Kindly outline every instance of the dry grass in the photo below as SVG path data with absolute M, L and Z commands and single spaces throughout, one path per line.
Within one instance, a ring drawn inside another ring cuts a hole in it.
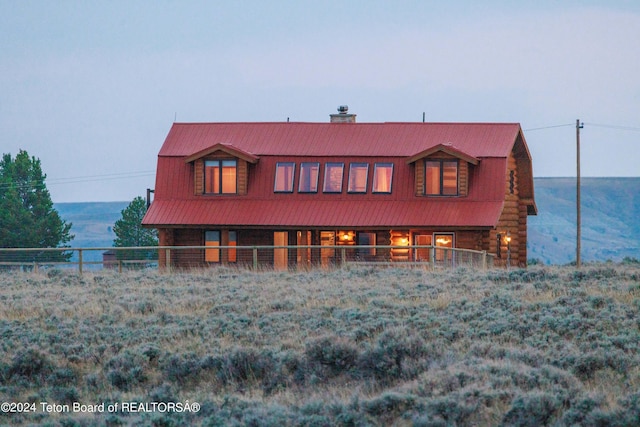
M 431 272 L 422 270 L 355 268 L 297 273 L 235 271 L 224 268 L 167 275 L 152 271 L 86 273 L 83 277 L 56 269 L 35 274 L 11 272 L 0 274 L 0 348 L 0 398 L 5 401 L 77 401 L 84 403 L 127 400 L 149 401 L 170 399 L 203 403 L 200 413 L 126 414 L 88 418 L 86 414 L 0 416 L 0 423 L 71 425 L 82 418 L 82 425 L 152 424 L 165 425 L 461 425 L 598 425 L 623 424 L 640 416 L 640 360 L 638 353 L 640 342 L 640 268 L 636 265 L 602 264 L 581 269 L 539 267 L 517 270 Z

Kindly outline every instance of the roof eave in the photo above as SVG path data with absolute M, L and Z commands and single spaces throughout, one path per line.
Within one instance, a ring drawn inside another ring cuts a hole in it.
M 476 165 L 480 162 L 480 159 L 464 152 L 460 150 L 449 144 L 438 144 L 438 145 L 422 151 L 408 158 L 406 161 L 407 164 L 415 163 L 414 162 L 427 157 L 438 152 L 442 152 L 465 161 L 471 164 Z
M 218 143 L 214 145 L 203 150 L 201 150 L 186 157 L 185 159 L 185 163 L 190 163 L 201 158 L 211 154 L 217 151 L 221 151 L 232 156 L 239 158 L 253 164 L 258 163 L 259 157 L 253 154 L 243 150 L 237 148 L 230 144 Z

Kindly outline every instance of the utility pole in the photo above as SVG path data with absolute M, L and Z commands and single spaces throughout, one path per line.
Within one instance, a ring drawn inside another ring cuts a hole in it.
M 576 218 L 577 222 L 576 237 L 576 267 L 581 268 L 581 184 L 580 161 L 580 129 L 582 129 L 585 124 L 581 124 L 579 118 L 576 122 L 576 138 L 577 158 L 576 191 Z

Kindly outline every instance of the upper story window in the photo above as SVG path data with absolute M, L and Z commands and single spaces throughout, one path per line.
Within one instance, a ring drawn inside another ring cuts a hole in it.
M 351 163 L 350 166 L 349 175 L 348 192 L 353 193 L 366 193 L 367 189 L 368 169 L 369 164 L 365 163 Z
M 237 194 L 237 160 L 205 160 L 205 169 L 204 173 L 205 187 L 204 192 L 207 194 Z
M 293 192 L 293 186 L 295 167 L 295 163 L 291 162 L 278 162 L 276 165 L 276 172 L 275 177 L 274 192 Z
M 373 186 L 372 193 L 391 193 L 392 182 L 393 172 L 393 163 L 375 163 L 374 168 L 373 182 Z
M 324 184 L 323 191 L 326 193 L 342 193 L 342 188 L 344 163 L 326 163 L 325 166 Z
M 299 184 L 298 192 L 303 193 L 314 193 L 318 191 L 319 163 L 309 163 L 303 162 L 300 167 L 300 171 Z
M 436 196 L 454 196 L 458 195 L 458 160 L 431 159 L 425 161 L 425 194 Z

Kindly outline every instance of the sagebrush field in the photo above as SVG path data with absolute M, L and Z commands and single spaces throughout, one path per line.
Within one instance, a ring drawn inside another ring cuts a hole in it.
M 253 272 L 218 269 L 186 273 L 163 274 L 153 271 L 116 272 L 76 273 L 58 270 L 30 273 L 0 272 L 0 401 L 35 405 L 35 412 L 0 412 L 0 425 L 109 426 L 125 425 L 366 426 L 370 425 L 463 426 L 523 425 L 640 426 L 640 264 L 592 264 L 579 270 L 572 267 L 532 267 L 526 270 L 454 271 L 433 272 L 424 270 L 357 268 L 299 273 Z M 102 405 L 115 411 L 73 412 L 74 405 Z

